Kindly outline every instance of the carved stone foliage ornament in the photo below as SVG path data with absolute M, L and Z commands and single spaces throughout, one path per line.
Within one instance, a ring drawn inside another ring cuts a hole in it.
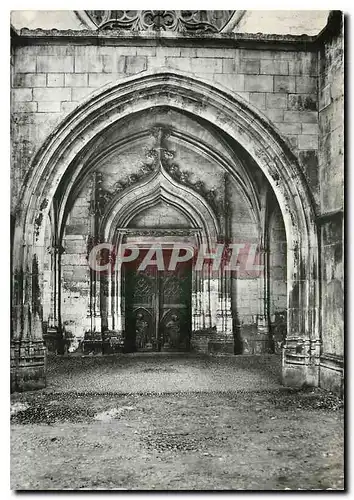
M 102 184 L 102 173 L 94 172 L 92 180 L 92 191 L 90 213 L 100 216 L 104 213 L 106 205 L 114 196 L 122 192 L 162 168 L 174 179 L 181 184 L 191 188 L 202 196 L 210 205 L 217 214 L 223 214 L 225 209 L 224 200 L 220 199 L 215 188 L 209 189 L 205 186 L 204 182 L 199 180 L 195 181 L 191 181 L 189 172 L 181 169 L 173 160 L 175 156 L 175 152 L 169 149 L 166 144 L 166 139 L 171 135 L 171 131 L 167 128 L 158 126 L 152 128 L 151 134 L 155 139 L 155 144 L 153 148 L 146 150 L 145 155 L 150 162 L 145 162 L 136 173 L 131 174 L 126 178 L 120 180 L 114 184 L 112 190 L 103 189 Z
M 200 228 L 185 228 L 181 229 L 159 228 L 118 228 L 118 231 L 121 233 L 136 237 L 143 236 L 155 237 L 178 236 L 188 236 L 196 234 L 201 232 L 203 230 Z
M 183 32 L 206 33 L 213 33 L 220 32 L 230 19 L 235 11 L 229 10 L 124 10 L 87 10 L 86 12 L 95 25 L 100 29 L 116 29 L 138 31 L 168 31 Z

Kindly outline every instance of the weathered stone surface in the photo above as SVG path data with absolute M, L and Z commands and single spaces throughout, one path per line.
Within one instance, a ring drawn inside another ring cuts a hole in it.
M 32 89 L 25 89 L 19 88 L 17 89 L 13 89 L 12 92 L 12 98 L 14 102 L 32 101 L 32 97 L 33 97 L 32 93 Z
M 33 102 L 27 101 L 29 102 L 25 102 L 19 101 L 21 102 L 14 102 L 12 105 L 12 111 L 15 113 L 33 113 L 37 111 L 37 102 Z
M 73 74 L 69 73 L 64 75 L 65 81 L 64 87 L 84 87 L 88 86 L 88 74 L 86 73 L 79 73 Z
M 36 87 L 45 87 L 46 85 L 46 75 L 44 72 L 43 74 L 37 73 L 39 74 L 33 73 L 18 73 L 14 75 L 14 79 L 13 83 L 14 87 L 27 87 L 31 88 Z
M 38 102 L 38 112 L 46 113 L 55 112 L 57 112 L 56 113 L 61 111 L 61 105 L 60 101 L 56 101 L 52 102 Z
M 288 75 L 289 73 L 288 67 L 288 63 L 289 62 L 285 61 L 262 60 L 261 61 L 261 65 L 260 72 L 261 74 L 276 75 Z
M 107 73 L 117 71 L 117 63 L 119 60 L 119 58 L 115 58 L 110 55 L 106 55 L 94 54 L 88 55 L 84 51 L 81 55 L 75 54 L 75 72 L 78 73 L 103 73 L 101 72 Z M 70 70 L 62 70 L 66 73 L 70 71 Z
M 219 74 L 214 75 L 214 77 L 215 81 L 236 92 L 245 90 L 245 76 L 243 75 L 220 74 Z
M 300 123 L 279 123 L 278 125 L 281 130 L 283 134 L 288 135 L 297 135 L 301 134 L 302 130 L 301 125 Z
M 288 99 L 288 110 L 313 111 L 317 111 L 317 95 L 315 94 L 305 95 L 307 94 L 289 94 Z
M 306 111 L 284 111 L 284 121 L 287 122 L 311 123 L 317 123 L 317 114 L 316 112 Z
M 275 76 L 274 79 L 274 92 L 293 93 L 295 92 L 295 77 L 289 76 Z
M 146 39 L 138 34 L 128 42 L 116 34 L 116 40 L 98 38 L 93 44 L 78 36 L 74 44 L 68 39 L 36 41 L 25 47 L 14 46 L 12 111 L 13 115 L 13 204 L 19 203 L 25 179 L 36 153 L 57 126 L 86 99 L 80 113 L 86 117 L 75 131 L 70 124 L 64 133 L 73 141 L 58 141 L 57 158 L 50 161 L 63 170 L 60 178 L 51 173 L 49 159 L 41 179 L 45 196 L 33 194 L 33 226 L 23 231 L 28 244 L 30 233 L 43 254 L 51 247 L 50 233 L 41 234 L 41 227 L 49 227 L 44 206 L 53 202 L 48 185 L 59 186 L 55 201 L 67 203 L 61 262 L 62 322 L 72 350 L 77 349 L 86 333 L 101 335 L 101 328 L 122 333 L 125 327 L 124 313 L 118 317 L 115 308 L 120 295 L 120 285 L 94 279 L 88 270 L 87 260 L 91 245 L 102 237 L 97 228 L 115 194 L 144 180 L 144 170 L 159 153 L 173 160 L 174 182 L 195 191 L 214 212 L 221 235 L 233 241 L 261 244 L 263 236 L 258 221 L 263 219 L 263 189 L 275 194 L 283 207 L 271 206 L 276 220 L 269 221 L 269 278 L 245 273 L 229 282 L 230 289 L 220 302 L 219 276 L 205 286 L 193 276 L 193 324 L 192 347 L 203 352 L 263 353 L 270 349 L 280 353 L 284 342 L 284 384 L 321 384 L 331 388 L 331 370 L 335 373 L 333 387 L 338 387 L 338 370 L 324 359 L 319 372 L 317 338 L 308 339 L 301 325 L 306 324 L 313 337 L 322 333 L 325 352 L 342 356 L 342 314 L 343 270 L 341 236 L 326 220 L 321 222 L 321 305 L 315 292 L 318 254 L 314 216 L 343 208 L 343 76 L 340 37 L 325 41 L 318 52 L 316 46 L 293 41 L 287 50 L 264 40 L 261 49 L 242 41 L 244 49 L 218 39 L 218 45 L 181 35 L 177 44 L 170 38 L 166 47 L 160 38 Z M 129 201 L 130 211 L 141 203 L 141 210 L 131 218 L 140 230 L 173 226 L 190 230 L 187 214 L 195 207 L 174 213 L 163 204 L 150 207 L 144 197 L 149 188 L 148 184 Z M 51 288 L 52 256 L 61 249 L 53 249 L 38 261 L 45 276 L 40 294 L 45 323 L 54 322 Z M 133 90 L 129 98 L 119 87 L 120 97 L 107 105 L 108 86 L 99 97 L 105 108 L 89 99 L 91 94 L 107 84 L 120 81 L 129 76 L 124 88 Z M 299 262 L 295 239 L 287 252 L 286 237 L 292 237 L 293 217 L 307 235 L 308 246 L 300 250 L 305 262 Z M 150 84 L 131 77 L 153 71 L 158 75 L 163 68 L 169 73 L 154 94 L 148 94 Z M 166 143 L 156 148 L 152 131 L 161 126 L 173 129 Z M 177 197 L 170 186 L 169 194 L 178 206 L 191 196 L 187 189 Z M 92 192 L 92 172 L 101 173 L 101 186 Z M 321 333 L 317 331 L 316 314 L 322 305 Z M 195 78 L 191 81 L 184 76 L 170 84 L 175 71 Z M 28 375 L 43 385 L 43 372 Z M 203 80 L 210 83 L 198 94 L 195 90 Z M 281 213 L 289 214 L 286 234 Z M 236 176 L 225 179 L 223 174 L 234 169 Z M 247 102 L 260 111 L 248 114 Z M 291 344 L 291 336 L 301 339 L 299 345 Z M 287 257 L 289 270 L 294 273 L 294 280 L 287 275 Z M 301 356 L 310 351 L 314 354 L 304 360 Z M 195 225 L 205 227 L 196 215 Z M 272 180 L 271 189 L 263 172 Z M 67 199 L 69 186 L 75 188 Z M 291 362 L 298 355 L 298 366 Z M 272 122 L 265 125 L 264 115 Z M 155 200 L 157 190 L 148 200 Z M 70 123 L 78 119 L 73 113 Z M 269 327 L 269 333 L 260 332 Z
M 303 140 L 301 140 L 304 136 L 299 135 L 299 157 L 309 184 L 312 190 L 314 198 L 319 205 L 319 165 L 317 147 L 316 149 L 317 143 L 314 144 L 312 148 L 308 147 L 306 151 L 301 151 L 303 144 L 304 146 Z M 309 143 L 304 144 L 308 145 Z
M 211 73 L 213 74 L 222 72 L 222 59 L 213 58 L 199 58 L 192 60 L 188 58 L 177 57 L 166 57 L 166 64 L 169 68 L 187 72 L 192 73 Z
M 33 100 L 40 101 L 48 102 L 48 101 L 52 102 L 59 101 L 71 101 L 71 88 L 34 88 L 33 91 Z
M 272 109 L 266 108 L 263 112 L 273 123 L 277 123 L 284 122 L 284 110 L 280 109 Z
M 245 90 L 248 91 L 271 92 L 273 92 L 273 76 L 265 75 L 254 75 L 250 76 L 246 75 L 245 78 Z
M 78 88 L 72 88 L 71 91 L 71 97 L 72 101 L 80 101 L 88 97 L 92 93 L 94 89 L 91 87 L 82 87 Z
M 318 137 L 319 136 L 315 135 L 305 134 L 307 135 L 300 135 L 299 138 L 299 149 L 313 150 L 317 150 L 318 148 Z
M 288 96 L 285 92 L 284 94 L 280 93 L 272 94 L 268 93 L 266 97 L 266 106 L 267 108 L 276 109 L 278 108 L 283 109 L 287 109 L 288 101 Z
M 14 66 L 17 72 L 28 73 L 35 73 L 37 69 L 35 51 L 31 52 L 27 54 L 25 53 L 21 53 L 21 51 L 18 51 L 16 55 L 15 54 Z
M 47 78 L 47 86 L 50 87 L 64 87 L 64 74 L 62 73 L 48 73 Z
M 249 102 L 255 106 L 260 109 L 265 109 L 266 105 L 266 94 L 264 93 L 255 93 L 251 92 L 249 96 Z
M 126 71 L 129 75 L 130 74 L 138 73 L 145 70 L 147 66 L 147 61 L 146 57 L 138 56 L 128 56 L 126 59 Z
M 322 320 L 323 355 L 320 367 L 320 382 L 322 386 L 330 390 L 341 391 L 343 387 L 343 360 L 344 350 L 343 339 L 344 317 L 344 271 L 343 248 L 343 215 L 341 211 L 344 205 L 344 119 L 343 115 L 344 99 L 344 86 L 343 40 L 339 33 L 324 43 L 319 52 L 319 168 L 320 196 L 321 230 L 322 250 L 321 248 L 322 290 L 321 305 L 323 309 Z
M 124 75 L 120 74 L 112 73 L 103 74 L 99 73 L 89 73 L 86 77 L 86 79 L 88 75 L 88 86 L 90 87 L 97 88 L 117 80 Z M 83 87 L 87 87 L 87 83 L 86 85 L 83 85 Z M 75 95 L 78 96 L 77 92 Z
M 318 73 L 317 55 L 316 51 L 312 53 L 302 53 L 298 54 L 298 58 L 288 62 L 289 71 L 289 75 L 307 75 L 316 77 Z
M 257 75 L 255 74 L 260 74 L 260 61 L 256 60 L 241 60 L 239 64 L 239 72 L 241 73 L 248 74 L 252 74 Z
M 37 72 L 42 73 L 63 73 L 72 72 L 74 69 L 74 58 L 71 56 L 49 56 L 37 56 Z
M 297 93 L 305 93 L 312 94 L 316 92 L 317 92 L 317 78 L 308 76 L 301 76 L 297 77 L 296 78 L 296 83 L 295 88 Z

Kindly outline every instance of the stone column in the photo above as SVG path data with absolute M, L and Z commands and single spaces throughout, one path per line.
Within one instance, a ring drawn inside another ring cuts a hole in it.
M 305 276 L 306 266 L 302 263 L 306 258 L 310 262 L 315 260 L 313 254 L 318 251 L 317 248 L 300 247 L 300 243 L 296 248 L 288 248 L 288 306 L 287 337 L 282 349 L 282 381 L 284 385 L 301 387 L 305 384 L 311 386 L 319 386 L 319 370 L 321 341 L 319 335 L 319 313 L 314 302 L 318 293 L 318 270 L 313 266 L 312 276 Z M 311 302 L 309 297 L 313 298 Z
M 193 271 L 192 294 L 192 331 L 198 331 L 203 330 L 204 326 L 203 323 L 201 303 L 202 294 L 201 287 L 202 287 L 201 272 L 195 270 Z
M 225 337 L 232 338 L 232 332 L 233 328 L 232 323 L 231 295 L 231 276 L 230 272 L 223 269 L 221 269 L 219 273 L 219 295 L 217 317 L 217 332 Z
M 61 322 L 61 256 L 65 251 L 62 245 L 57 243 L 53 243 L 52 247 L 48 250 L 51 255 L 51 272 L 52 280 L 50 312 L 48 324 L 47 338 L 46 341 L 47 345 L 51 345 L 53 350 L 59 354 L 64 354 L 64 341 Z
M 40 268 L 42 253 L 40 253 L 44 249 L 36 248 L 33 254 L 31 249 L 24 247 L 23 253 L 28 252 L 28 257 L 30 262 L 25 272 L 20 268 L 14 272 L 15 279 L 14 288 L 14 295 L 13 312 L 14 316 L 13 326 L 14 330 L 12 335 L 11 346 L 11 391 L 23 391 L 44 388 L 46 384 L 45 369 L 46 371 L 46 349 L 43 342 L 42 325 L 41 291 L 40 286 Z M 22 254 L 20 258 L 24 258 Z
M 259 313 L 257 316 L 257 328 L 258 340 L 256 349 L 258 354 L 271 352 L 271 344 L 269 323 L 268 300 L 269 287 L 268 280 L 268 250 L 261 240 L 261 242 L 258 248 L 258 261 L 255 265 L 259 266 L 259 298 L 258 296 L 259 304 Z
M 228 244 L 229 244 L 231 232 L 230 225 L 230 210 L 228 190 L 230 183 L 228 173 L 224 173 L 223 188 L 224 195 L 222 204 L 219 208 L 220 214 L 221 229 L 220 242 L 225 245 L 218 276 L 219 286 L 218 299 L 217 320 L 216 325 L 217 335 L 216 348 L 221 352 L 230 353 L 234 353 L 233 324 L 231 292 L 232 294 L 231 271 L 226 268 L 230 257 Z
M 125 329 L 124 324 L 125 326 L 125 309 L 124 311 L 125 305 L 122 299 L 122 285 L 123 287 L 122 278 L 122 269 L 120 268 L 115 274 L 115 298 L 114 302 L 115 306 L 114 315 L 114 330 L 121 334 L 122 334 Z
M 106 305 L 107 323 L 107 327 L 109 331 L 113 331 L 113 321 L 112 306 L 113 298 L 112 296 L 113 292 L 112 279 L 112 275 L 110 271 L 107 277 L 107 284 L 106 293 L 107 291 L 106 300 Z
M 90 252 L 92 248 L 100 242 L 98 231 L 100 218 L 103 206 L 101 196 L 101 174 L 94 172 L 92 179 L 92 186 L 90 208 L 90 241 L 88 250 Z M 102 329 L 101 320 L 101 306 L 100 302 L 101 296 L 101 276 L 96 270 L 90 269 L 90 302 L 89 309 L 91 334 L 97 333 L 101 333 Z
M 210 279 L 209 266 L 204 266 L 202 273 L 202 312 L 204 320 L 204 328 L 208 330 L 212 328 L 211 308 L 210 285 Z

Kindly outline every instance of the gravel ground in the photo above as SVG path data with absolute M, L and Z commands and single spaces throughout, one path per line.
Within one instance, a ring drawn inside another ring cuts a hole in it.
M 332 394 L 316 389 L 295 390 L 279 386 L 279 360 L 276 356 L 256 357 L 208 358 L 188 356 L 137 356 L 53 359 L 49 369 L 49 384 L 46 390 L 12 395 L 11 418 L 12 424 L 11 489 L 24 490 L 70 489 L 165 490 L 253 490 L 343 489 L 343 403 Z
M 47 391 L 66 392 L 73 390 L 80 392 L 88 391 L 104 393 L 165 392 L 188 392 L 202 391 L 200 392 L 239 390 L 256 390 L 260 388 L 275 388 L 280 387 L 280 375 L 281 363 L 280 356 L 275 355 L 255 356 L 198 356 L 186 353 L 181 354 L 159 353 L 147 354 L 136 353 L 131 355 L 79 357 L 52 357 L 48 363 L 48 384 Z

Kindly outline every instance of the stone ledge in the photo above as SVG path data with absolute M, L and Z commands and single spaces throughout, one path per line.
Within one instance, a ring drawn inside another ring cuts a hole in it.
M 17 45 L 39 43 L 57 42 L 61 43 L 66 40 L 72 42 L 99 45 L 109 44 L 122 45 L 134 43 L 144 45 L 173 45 L 194 44 L 203 48 L 223 46 L 228 47 L 254 47 L 271 50 L 282 48 L 286 50 L 316 50 L 317 36 L 301 35 L 294 35 L 236 33 L 204 33 L 200 34 L 194 33 L 162 32 L 137 32 L 121 30 L 106 30 L 102 31 L 84 30 L 62 30 L 52 29 L 48 30 L 23 28 L 18 32 L 12 32 L 12 44 Z
M 333 370 L 340 372 L 343 372 L 344 364 L 344 360 L 343 356 L 338 355 L 329 353 L 325 353 L 320 356 L 320 366 Z
M 319 377 L 319 383 L 320 387 L 326 390 L 333 392 L 342 396 L 344 392 L 344 358 L 338 355 L 327 353 L 325 353 L 320 356 Z
M 283 357 L 282 366 L 282 385 L 289 387 L 304 387 L 308 386 L 319 387 L 319 367 L 316 365 L 308 365 L 301 363 L 296 364 L 294 363 L 285 362 Z

